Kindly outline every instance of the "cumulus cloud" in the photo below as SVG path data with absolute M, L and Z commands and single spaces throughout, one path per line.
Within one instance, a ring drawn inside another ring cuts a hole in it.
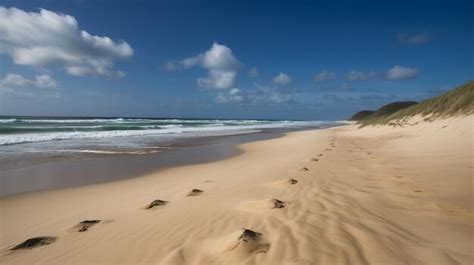
M 320 73 L 316 74 L 315 74 L 313 78 L 315 82 L 320 82 L 330 80 L 334 80 L 336 78 L 336 74 L 334 72 L 330 72 L 326 70 L 322 70 Z
M 243 99 L 243 95 L 242 97 L 240 89 L 236 88 L 232 88 L 227 92 L 217 94 L 216 99 L 217 102 L 220 103 L 239 102 L 241 102 Z
M 45 74 L 41 75 L 37 75 L 36 74 L 35 79 L 31 80 L 24 77 L 22 75 L 9 73 L 0 81 L 0 84 L 5 87 L 25 87 L 30 86 L 28 87 L 49 88 L 57 88 L 57 83 L 55 79 L 50 76 Z
M 352 70 L 353 71 L 348 72 L 346 76 L 347 79 L 351 81 L 359 81 L 368 80 L 372 79 L 376 77 L 376 73 L 373 71 L 368 71 L 368 72 Z
M 197 82 L 198 86 L 205 88 L 214 89 L 228 89 L 234 86 L 237 75 L 237 71 L 228 71 L 217 69 L 210 69 L 207 77 L 205 77 L 197 78 Z
M 108 37 L 92 35 L 86 31 L 79 28 L 77 20 L 71 16 L 42 9 L 38 12 L 27 12 L 20 9 L 0 7 L 0 53 L 10 56 L 15 64 L 37 67 L 43 67 L 57 65 L 65 69 L 69 74 L 78 76 L 91 75 L 122 77 L 125 73 L 113 69 L 115 60 L 128 58 L 133 55 L 133 50 L 126 41 L 114 41 Z
M 211 48 L 202 55 L 198 60 L 192 57 L 186 59 L 191 66 L 199 61 L 202 65 L 202 66 L 208 69 L 232 70 L 236 70 L 240 64 L 236 57 L 232 53 L 231 49 L 224 45 L 219 44 L 216 42 L 214 42 Z
M 260 103 L 271 104 L 283 103 L 293 100 L 293 95 L 284 91 L 279 91 L 286 85 L 290 83 L 291 79 L 287 74 L 281 73 L 274 78 L 271 86 L 260 86 L 256 84 L 256 89 L 250 89 L 242 90 L 236 87 L 236 83 L 241 63 L 235 56 L 230 48 L 215 41 L 209 50 L 195 56 L 189 57 L 179 60 L 165 63 L 164 68 L 170 71 L 183 70 L 195 67 L 200 67 L 207 70 L 207 76 L 197 78 L 196 81 L 199 87 L 210 89 L 217 103 L 229 103 L 252 104 Z M 248 73 L 250 77 L 254 78 L 258 76 L 258 70 L 254 67 Z
M 250 73 L 248 73 L 251 78 L 255 78 L 258 77 L 258 73 L 259 74 L 257 69 L 258 68 L 254 67 L 248 72 Z
M 288 75 L 284 73 L 281 73 L 279 74 L 273 78 L 274 85 L 275 84 L 281 86 L 283 86 L 288 85 L 291 81 L 291 77 Z
M 410 68 L 397 65 L 395 65 L 395 66 L 388 70 L 385 77 L 389 80 L 398 80 L 409 79 L 417 77 L 420 73 L 419 69 L 414 68 Z
M 405 44 L 410 44 L 414 45 L 421 44 L 428 42 L 430 39 L 430 35 L 426 33 L 410 34 L 404 34 L 400 33 L 398 36 L 398 39 L 400 43 Z
M 197 78 L 196 83 L 201 87 L 211 89 L 230 89 L 235 87 L 236 79 L 238 75 L 238 69 L 240 66 L 240 62 L 233 54 L 231 49 L 224 45 L 214 42 L 210 49 L 203 53 L 193 57 L 189 57 L 179 61 L 173 62 L 169 62 L 165 64 L 165 69 L 170 70 L 186 69 L 195 66 L 199 66 L 207 70 L 208 70 L 208 76 Z
M 295 101 L 295 94 L 290 91 L 282 91 L 274 85 L 263 85 L 255 82 L 255 89 L 249 89 L 241 90 L 237 88 L 233 88 L 227 91 L 218 91 L 214 100 L 218 103 L 237 103 L 245 105 L 262 105 L 288 104 Z
M 8 73 L 4 77 L 0 79 L 0 98 L 3 96 L 11 96 L 25 98 L 30 98 L 59 97 L 59 92 L 57 83 L 55 79 L 48 75 L 44 74 L 35 76 L 34 79 L 29 79 L 19 74 Z
M 189 57 L 178 61 L 170 62 L 166 62 L 164 66 L 165 68 L 165 70 L 172 71 L 180 70 L 190 68 L 198 64 L 199 64 L 200 60 L 202 59 L 203 55 L 199 55 L 194 57 Z

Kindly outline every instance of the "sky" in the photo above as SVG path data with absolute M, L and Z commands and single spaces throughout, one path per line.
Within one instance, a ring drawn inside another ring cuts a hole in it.
M 327 120 L 344 120 L 361 109 L 376 109 L 389 102 L 411 100 L 420 101 L 441 94 L 474 78 L 474 10 L 472 1 L 238 1 L 173 1 L 53 0 L 9 1 L 0 1 L 0 115 L 22 115 L 211 118 Z

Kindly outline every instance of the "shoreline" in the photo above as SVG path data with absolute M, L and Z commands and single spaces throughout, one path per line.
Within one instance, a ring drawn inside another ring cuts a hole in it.
M 55 264 L 306 264 L 316 263 L 327 264 L 351 263 L 398 264 L 402 263 L 423 264 L 467 264 L 473 261 L 472 248 L 473 230 L 472 173 L 472 116 L 462 119 L 442 120 L 404 128 L 383 127 L 358 129 L 353 125 L 327 129 L 287 133 L 284 137 L 239 144 L 241 154 L 217 161 L 168 168 L 140 177 L 92 185 L 25 194 L 0 199 L 2 230 L 0 261 L 10 264 L 44 263 Z M 56 242 L 33 249 L 9 251 L 8 249 L 34 236 L 56 236 Z M 101 221 L 85 232 L 77 232 L 78 222 L 95 219 Z M 145 209 L 153 200 L 163 200 L 166 204 L 152 209 Z M 249 237 L 248 241 L 240 241 L 242 237 Z
M 252 133 L 191 138 L 167 143 L 158 148 L 162 150 L 156 153 L 141 155 L 120 154 L 116 155 L 100 154 L 74 158 L 66 158 L 57 161 L 53 159 L 45 162 L 11 170 L 3 170 L 0 174 L 0 199 L 27 193 L 103 183 L 138 177 L 156 172 L 167 168 L 211 162 L 222 160 L 240 154 L 237 145 L 245 143 L 282 137 L 285 133 L 309 130 L 317 130 L 321 128 L 302 128 L 282 129 L 267 129 Z

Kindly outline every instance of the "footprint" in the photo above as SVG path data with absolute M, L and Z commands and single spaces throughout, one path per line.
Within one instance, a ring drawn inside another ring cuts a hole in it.
M 289 178 L 287 179 L 280 180 L 273 182 L 269 183 L 269 185 L 276 185 L 282 188 L 289 185 L 294 185 L 298 183 L 298 180 L 297 180 L 293 178 Z
M 277 199 L 272 199 L 271 202 L 273 205 L 272 209 L 277 209 L 284 208 L 285 206 L 285 202 L 281 201 Z
M 316 162 L 320 160 L 317 158 L 312 158 L 311 160 L 312 162 Z
M 185 196 L 197 196 L 204 192 L 204 191 L 197 189 L 193 189 Z
M 271 245 L 270 243 L 264 234 L 248 228 L 242 228 L 220 237 L 204 240 L 200 243 L 201 247 L 200 253 L 209 257 L 216 261 L 216 264 L 229 264 L 228 260 L 232 260 L 231 264 L 241 264 L 248 263 L 249 259 L 256 258 L 264 258 L 255 256 L 253 255 L 265 255 L 270 249 Z M 182 264 L 185 263 L 183 259 L 173 258 L 171 261 Z M 182 253 L 179 253 L 182 257 Z
M 292 179 L 292 178 L 288 180 L 288 183 L 293 185 L 297 183 L 298 181 L 296 179 Z
M 76 230 L 79 232 L 84 232 L 88 230 L 90 228 L 101 222 L 101 220 L 85 220 L 83 221 L 82 221 L 75 227 L 80 229 Z
M 40 237 L 36 237 L 28 239 L 25 241 L 11 248 L 11 250 L 30 249 L 47 245 L 54 243 L 57 239 L 57 237 L 49 236 L 44 236 Z
M 243 229 L 242 233 L 234 244 L 229 247 L 229 251 L 237 251 L 247 253 L 266 253 L 270 249 L 270 245 L 262 238 L 263 234 L 249 229 Z
M 422 190 L 414 190 L 414 192 L 418 193 L 422 192 Z
M 89 220 L 84 220 L 75 225 L 69 229 L 68 230 L 68 231 L 73 232 L 85 232 L 89 230 L 91 228 L 99 224 L 105 224 L 110 223 L 114 221 L 113 219 L 91 219 Z
M 151 209 L 158 206 L 162 206 L 168 204 L 169 202 L 170 201 L 166 201 L 158 199 L 153 201 L 145 208 L 147 209 Z
M 333 149 L 327 148 L 326 147 L 325 151 L 331 151 Z
M 279 209 L 287 207 L 290 203 L 289 202 L 285 202 L 274 198 L 270 199 L 267 199 L 251 201 L 246 201 L 242 203 L 240 207 L 243 210 L 261 213 L 272 210 Z
M 299 170 L 303 171 L 307 171 L 310 170 L 306 167 L 304 167 Z
M 212 183 L 215 181 L 213 180 L 206 180 L 202 183 Z

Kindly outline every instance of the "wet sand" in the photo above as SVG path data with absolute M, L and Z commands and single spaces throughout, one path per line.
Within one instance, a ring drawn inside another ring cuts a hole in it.
M 0 197 L 4 197 L 22 193 L 29 192 L 94 184 L 113 181 L 140 176 L 175 166 L 196 164 L 220 160 L 239 154 L 239 150 L 235 145 L 256 141 L 281 137 L 287 132 L 308 130 L 312 128 L 298 129 L 265 129 L 257 133 L 182 139 L 160 144 L 160 152 L 146 155 L 108 155 L 90 154 L 80 157 L 50 157 L 42 158 L 35 164 L 12 169 L 0 169 Z

